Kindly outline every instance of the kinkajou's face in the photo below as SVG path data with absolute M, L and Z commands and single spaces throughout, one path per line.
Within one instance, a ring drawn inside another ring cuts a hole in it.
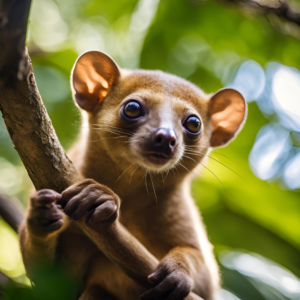
M 236 135 L 244 121 L 246 113 L 246 104 L 241 94 L 232 89 L 224 89 L 212 95 L 207 95 L 199 88 L 187 81 L 176 76 L 159 71 L 129 70 L 120 69 L 112 59 L 104 53 L 96 51 L 84 53 L 77 61 L 72 72 L 72 82 L 75 100 L 80 107 L 88 112 L 90 127 L 92 129 L 99 128 L 92 134 L 105 149 L 116 164 L 133 165 L 152 172 L 164 172 L 179 167 L 182 172 L 190 171 L 200 164 L 210 147 L 217 147 L 225 145 Z
M 187 146 L 193 146 L 201 144 L 201 134 L 204 134 L 204 125 L 200 114 L 192 105 L 188 105 L 184 99 L 176 98 L 174 96 L 161 93 L 150 92 L 146 90 L 129 96 L 124 102 L 120 111 L 120 116 L 125 126 L 131 124 L 135 124 L 137 128 L 129 141 L 129 149 L 138 164 L 147 170 L 156 172 L 169 170 L 173 168 L 188 156 L 184 154 Z
M 148 72 L 138 71 L 134 73 L 128 73 L 119 81 L 118 96 L 113 91 L 99 111 L 97 123 L 107 125 L 122 133 L 123 137 L 118 139 L 115 133 L 115 139 L 110 139 L 106 132 L 101 133 L 107 139 L 102 141 L 111 149 L 110 154 L 115 160 L 121 156 L 128 161 L 148 171 L 157 172 L 163 172 L 181 165 L 185 166 L 189 170 L 193 169 L 205 155 L 209 146 L 209 128 L 206 116 L 208 99 L 201 90 L 174 76 L 155 71 Z

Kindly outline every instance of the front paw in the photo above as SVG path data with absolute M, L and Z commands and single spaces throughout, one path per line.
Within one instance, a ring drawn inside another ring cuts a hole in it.
M 140 298 L 143 300 L 150 300 L 154 299 L 165 300 L 182 300 L 191 292 L 192 288 L 192 281 L 190 277 L 183 270 L 174 268 L 171 264 L 170 266 L 166 261 L 161 264 L 155 272 L 148 276 L 148 280 L 157 286 L 149 290 L 143 294 Z
M 28 228 L 31 233 L 36 236 L 46 236 L 58 230 L 62 227 L 63 223 L 63 215 L 60 211 L 60 206 L 54 202 L 61 198 L 60 194 L 52 190 L 45 189 L 37 192 L 33 195 L 30 199 L 31 204 L 27 219 Z
M 87 227 L 94 229 L 99 229 L 100 226 L 112 224 L 117 219 L 120 200 L 116 194 L 106 186 L 102 185 L 91 179 L 88 179 L 73 185 L 67 189 L 62 193 L 62 197 L 57 203 L 61 205 L 64 210 L 65 214 L 72 218 L 76 221 L 84 218 L 84 222 Z

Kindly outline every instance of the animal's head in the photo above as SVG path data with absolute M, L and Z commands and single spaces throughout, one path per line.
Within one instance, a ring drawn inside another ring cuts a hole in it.
M 246 102 L 240 93 L 232 89 L 223 89 L 211 95 L 204 94 L 201 89 L 181 78 L 160 71 L 126 70 L 120 69 L 116 63 L 106 54 L 96 51 L 90 51 L 80 56 L 74 66 L 72 74 L 72 86 L 75 100 L 81 109 L 87 112 L 92 135 L 96 139 L 101 141 L 101 145 L 116 163 L 123 161 L 139 166 L 146 171 L 163 172 L 179 166 L 185 170 L 195 168 L 201 161 L 210 147 L 219 147 L 225 145 L 234 138 L 239 131 L 245 119 L 246 113 Z

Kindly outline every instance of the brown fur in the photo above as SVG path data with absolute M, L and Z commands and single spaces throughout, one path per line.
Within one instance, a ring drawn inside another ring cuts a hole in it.
M 104 66 L 115 63 L 106 57 L 98 73 L 110 84 L 94 87 L 93 91 L 105 96 L 95 105 L 95 97 L 86 105 L 82 99 L 89 98 L 87 88 L 82 84 L 81 73 L 74 79 L 80 81 L 79 85 L 74 84 L 76 101 L 80 93 L 80 106 L 88 111 L 83 111 L 83 123 L 80 137 L 68 154 L 83 178 L 91 178 L 71 187 L 61 195 L 49 190 L 46 199 L 52 198 L 50 207 L 54 216 L 59 210 L 52 202 L 58 201 L 69 215 L 68 203 L 75 202 L 74 195 L 80 195 L 78 203 L 91 200 L 94 194 L 105 198 L 108 209 L 96 211 L 85 223 L 83 217 L 76 222 L 64 216 L 64 224 L 46 234 L 35 233 L 35 228 L 41 227 L 34 212 L 43 191 L 33 196 L 28 211 L 28 217 L 20 231 L 20 242 L 25 265 L 29 271 L 34 262 L 45 258 L 63 261 L 69 273 L 83 279 L 85 288 L 80 298 L 81 300 L 106 299 L 134 300 L 147 290 L 138 275 L 146 273 L 148 276 L 156 270 L 167 270 L 176 284 L 186 285 L 182 289 L 191 290 L 206 300 L 213 300 L 219 287 L 219 275 L 218 268 L 199 213 L 190 193 L 190 182 L 209 152 L 211 144 L 220 146 L 228 142 L 238 131 L 245 117 L 245 104 L 241 95 L 232 90 L 222 91 L 212 97 L 203 93 L 200 89 L 187 81 L 177 77 L 160 71 L 128 70 L 120 70 L 114 65 L 108 69 Z M 165 165 L 159 168 L 150 164 L 142 155 L 146 144 L 147 137 L 160 126 L 165 127 L 171 124 L 176 132 L 178 145 L 175 156 Z M 147 119 L 136 126 L 130 126 L 124 123 L 119 116 L 124 101 L 131 98 L 143 101 L 148 111 Z M 190 113 L 201 116 L 203 129 L 198 139 L 191 139 L 186 136 L 182 126 L 184 120 Z M 201 154 L 196 155 L 187 150 L 186 145 L 202 147 L 196 148 Z M 223 105 L 229 98 L 238 107 L 230 110 L 231 106 Z M 98 58 L 94 55 L 86 64 L 81 64 L 80 73 L 88 67 L 88 62 Z M 225 117 L 228 124 L 228 130 L 221 124 Z M 223 120 L 220 111 L 226 111 Z M 111 209 L 115 205 L 117 212 Z M 96 66 L 91 72 L 97 71 Z M 158 286 L 155 282 L 154 289 Z

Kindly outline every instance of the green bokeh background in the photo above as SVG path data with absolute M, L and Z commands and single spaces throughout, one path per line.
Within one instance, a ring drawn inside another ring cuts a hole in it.
M 69 84 L 70 72 L 77 57 L 83 50 L 94 49 L 106 51 L 123 67 L 138 67 L 146 69 L 160 69 L 184 77 L 198 85 L 207 93 L 215 92 L 233 79 L 240 65 L 246 60 L 254 60 L 264 68 L 271 61 L 300 69 L 300 42 L 294 34 L 283 34 L 272 26 L 273 20 L 250 12 L 244 13 L 234 7 L 224 5 L 212 0 L 205 1 L 169 0 L 153 1 L 119 0 L 115 1 L 77 0 L 54 1 L 50 0 L 34 0 L 29 25 L 28 45 L 39 89 L 61 143 L 67 150 L 76 138 L 80 123 L 80 115 L 72 100 Z M 237 251 L 267 258 L 292 272 L 300 277 L 300 195 L 298 190 L 289 190 L 283 187 L 279 180 L 263 181 L 256 177 L 250 169 L 248 158 L 258 132 L 262 126 L 271 121 L 262 114 L 255 101 L 250 103 L 247 121 L 239 136 L 226 148 L 219 149 L 211 155 L 224 165 L 212 160 L 208 160 L 208 168 L 216 174 L 222 184 L 204 168 L 193 184 L 193 195 L 202 213 L 210 239 L 214 246 L 216 255 Z M 1 118 L 0 123 L 0 189 L 7 194 L 19 198 L 26 208 L 31 183 L 11 142 Z M 230 291 L 241 299 L 300 299 L 300 292 L 289 296 L 273 292 L 272 287 L 234 268 L 229 268 L 222 264 L 223 288 Z M 0 270 L 22 283 L 30 284 L 25 277 L 16 235 L 0 218 Z

